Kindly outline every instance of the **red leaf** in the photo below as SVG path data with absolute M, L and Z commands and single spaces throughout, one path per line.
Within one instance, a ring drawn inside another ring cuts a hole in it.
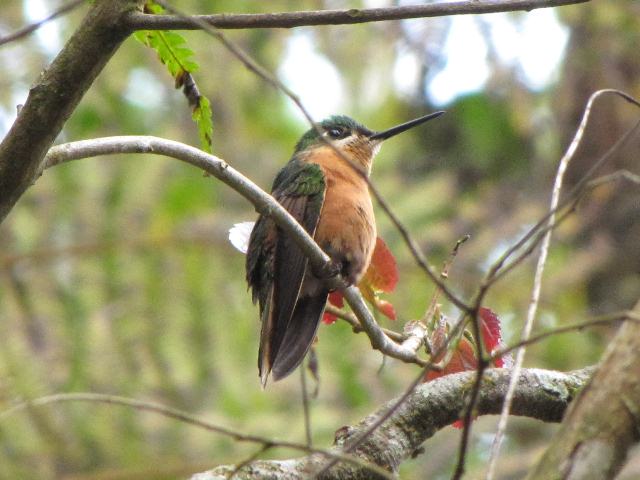
M 463 337 L 459 342 L 456 350 L 453 352 L 449 362 L 441 371 L 430 370 L 425 377 L 425 381 L 430 381 L 437 378 L 451 374 L 469 370 L 473 370 L 477 368 L 477 361 L 475 349 L 470 341 Z M 434 360 L 439 361 L 439 359 Z
M 395 258 L 382 239 L 377 236 L 376 243 L 370 264 L 361 282 L 370 286 L 374 291 L 390 292 L 394 291 L 398 281 L 399 276 L 396 263 Z
M 377 309 L 391 320 L 396 320 L 396 314 L 395 310 L 393 306 L 390 302 L 383 300 L 379 300 L 375 305 Z
M 331 304 L 339 308 L 343 308 L 344 306 L 344 297 L 341 291 L 333 291 L 333 292 L 329 293 L 328 300 Z
M 334 314 L 327 312 L 326 311 L 323 315 L 322 322 L 325 324 L 330 325 L 336 322 L 338 317 Z
M 333 305 L 339 308 L 343 308 L 344 304 L 344 298 L 342 292 L 334 291 L 329 294 L 328 301 Z M 331 313 L 325 312 L 323 316 L 322 322 L 326 324 L 333 324 L 337 320 L 337 316 Z
M 493 311 L 485 307 L 481 307 L 479 310 L 480 326 L 480 331 L 484 347 L 488 353 L 492 353 L 501 346 L 502 338 L 500 319 Z M 495 367 L 503 367 L 510 361 L 510 357 L 505 358 L 501 357 L 493 361 Z
M 475 348 L 471 341 L 463 336 L 459 342 L 448 363 L 441 371 L 429 371 L 425 376 L 424 382 L 426 382 L 451 374 L 469 370 L 475 370 L 478 365 Z M 479 309 L 480 331 L 481 340 L 485 349 L 491 354 L 500 347 L 502 339 L 501 326 L 498 316 L 488 308 L 482 307 Z M 442 319 L 432 334 L 431 343 L 435 350 L 441 349 L 446 339 L 447 333 L 445 320 Z M 510 357 L 508 358 L 498 358 L 493 362 L 496 367 L 503 367 Z M 458 429 L 463 428 L 464 424 L 463 420 L 458 420 L 451 425 Z M 444 357 L 445 353 L 443 352 L 432 360 L 439 362 Z

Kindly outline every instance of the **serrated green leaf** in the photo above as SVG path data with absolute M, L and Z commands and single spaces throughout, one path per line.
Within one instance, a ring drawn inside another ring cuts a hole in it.
M 199 136 L 201 144 L 203 150 L 209 153 L 212 153 L 212 135 L 213 131 L 212 112 L 210 102 L 205 96 L 200 96 L 199 105 L 194 109 L 192 118 L 196 123 L 198 127 Z
M 137 31 L 133 36 L 141 43 L 155 50 L 160 60 L 167 68 L 170 74 L 176 81 L 176 87 L 184 86 L 184 75 L 193 73 L 199 69 L 199 64 L 193 60 L 194 52 L 187 45 L 186 39 L 178 33 L 173 31 Z M 202 149 L 208 153 L 212 153 L 212 133 L 213 129 L 211 105 L 209 100 L 195 89 L 196 96 L 189 98 L 190 103 L 196 103 L 193 99 L 197 97 L 197 104 L 192 113 L 192 118 L 197 125 Z M 155 14 L 164 12 L 164 8 L 152 1 L 145 3 L 145 11 Z

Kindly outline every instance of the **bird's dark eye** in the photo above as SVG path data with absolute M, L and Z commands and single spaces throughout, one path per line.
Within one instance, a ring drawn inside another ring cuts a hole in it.
M 346 133 L 345 129 L 338 127 L 334 127 L 336 128 L 330 128 L 327 132 L 330 137 L 334 139 L 337 139 L 344 138 Z

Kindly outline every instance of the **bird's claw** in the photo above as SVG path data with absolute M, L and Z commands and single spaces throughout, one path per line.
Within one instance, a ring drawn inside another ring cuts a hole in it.
M 316 277 L 322 280 L 327 280 L 335 277 L 341 274 L 342 264 L 339 262 L 332 260 L 325 264 L 317 271 L 313 272 Z

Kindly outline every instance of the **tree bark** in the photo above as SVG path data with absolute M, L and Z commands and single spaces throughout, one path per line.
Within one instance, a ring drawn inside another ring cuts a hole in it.
M 473 384 L 475 372 L 465 372 L 458 374 L 446 376 L 420 386 L 401 404 L 385 422 L 348 454 L 359 459 L 383 468 L 393 474 L 397 473 L 401 463 L 415 454 L 424 441 L 446 426 L 458 419 L 465 406 L 467 394 Z M 593 368 L 584 369 L 567 373 L 536 369 L 525 369 L 520 377 L 513 401 L 512 413 L 551 422 L 559 422 L 576 393 L 586 382 Z M 309 477 L 320 471 L 331 459 L 325 455 L 315 454 L 296 459 L 272 461 L 255 461 L 237 471 L 234 478 L 253 479 L 296 479 Z M 492 369 L 485 372 L 477 406 L 478 415 L 499 413 L 507 390 L 511 371 L 506 369 Z M 356 425 L 342 428 L 336 432 L 336 441 L 330 452 L 342 455 L 347 454 L 350 443 L 361 436 L 368 428 L 397 403 L 397 399 L 386 404 Z M 325 479 L 364 479 L 381 478 L 364 466 L 342 461 L 319 477 Z M 215 480 L 225 478 L 234 470 L 236 466 L 220 466 L 213 470 L 195 475 L 191 480 Z
M 640 321 L 626 320 L 610 344 L 596 372 L 567 414 L 559 431 L 543 456 L 529 476 L 528 480 L 550 480 L 554 479 L 581 480 L 602 480 L 614 478 L 623 465 L 630 447 L 640 440 Z M 640 312 L 640 301 L 635 306 L 635 312 Z
M 96 0 L 80 26 L 55 59 L 30 89 L 27 100 L 20 110 L 16 120 L 0 145 L 0 222 L 2 222 L 18 199 L 39 175 L 42 160 L 69 117 L 104 66 L 130 32 L 124 18 L 138 6 L 140 0 Z

